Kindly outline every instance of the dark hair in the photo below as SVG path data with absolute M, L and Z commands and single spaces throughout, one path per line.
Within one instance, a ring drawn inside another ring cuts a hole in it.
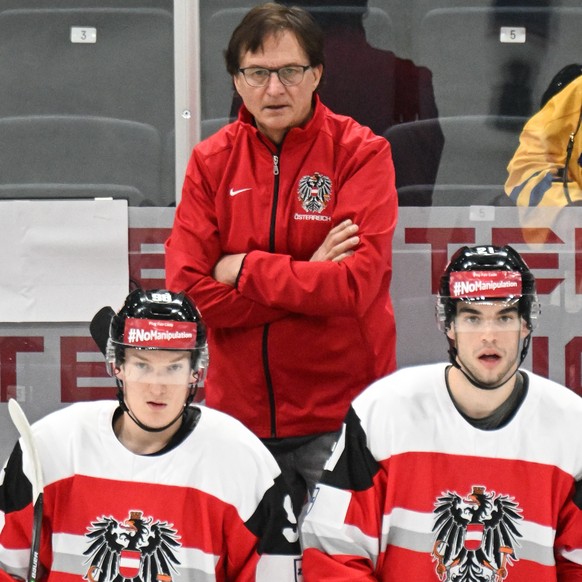
M 549 100 L 557 94 L 570 83 L 581 75 L 582 75 L 582 65 L 578 64 L 571 64 L 564 67 L 553 77 L 541 98 L 541 108 L 543 108 Z
M 323 32 L 313 17 L 305 10 L 297 6 L 290 7 L 272 2 L 268 2 L 253 8 L 248 12 L 232 34 L 228 47 L 225 52 L 226 67 L 229 74 L 234 77 L 239 71 L 241 56 L 248 51 L 255 52 L 259 50 L 268 36 L 273 35 L 278 35 L 285 31 L 291 31 L 296 37 L 299 44 L 306 54 L 311 66 L 324 65 L 324 55 L 323 51 L 324 41 Z

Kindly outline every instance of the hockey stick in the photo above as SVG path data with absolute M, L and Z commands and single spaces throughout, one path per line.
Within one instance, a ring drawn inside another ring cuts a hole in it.
M 22 439 L 23 452 L 26 452 L 32 463 L 32 473 L 31 477 L 32 485 L 32 499 L 34 512 L 30 558 L 28 567 L 27 582 L 36 582 L 38 573 L 39 561 L 40 539 L 42 522 L 43 506 L 43 486 L 42 471 L 37 449 L 35 445 L 30 425 L 22 409 L 16 400 L 10 399 L 8 403 L 8 408 L 10 416 L 14 425 L 20 434 Z

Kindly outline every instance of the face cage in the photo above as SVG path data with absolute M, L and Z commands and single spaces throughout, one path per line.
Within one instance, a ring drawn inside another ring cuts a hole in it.
M 450 328 L 452 317 L 447 320 L 447 303 L 462 301 L 462 299 L 452 299 L 451 297 L 438 295 L 435 310 L 435 315 L 438 327 L 441 332 L 446 333 Z M 539 317 L 541 313 L 541 307 L 536 293 L 532 295 L 522 296 L 516 300 L 520 301 L 527 296 L 530 299 L 529 304 L 529 318 L 525 320 L 531 333 L 537 326 Z M 485 304 L 492 304 L 499 301 L 497 300 L 478 299 L 474 302 Z M 520 313 L 523 318 L 525 316 Z M 508 297 L 508 302 L 511 300 Z
M 190 350 L 179 350 L 182 351 L 199 352 L 196 367 L 194 371 L 195 380 L 194 385 L 196 389 L 204 385 L 208 368 L 208 349 L 206 343 L 204 346 Z M 141 348 L 113 341 L 110 337 L 107 344 L 105 357 L 106 361 L 106 368 L 109 375 L 116 378 L 117 361 L 116 354 L 116 349 L 120 347 L 125 348 L 152 350 L 156 350 L 161 348 Z

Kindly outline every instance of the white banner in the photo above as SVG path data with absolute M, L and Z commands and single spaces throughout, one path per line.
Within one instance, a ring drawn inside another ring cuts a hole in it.
M 0 200 L 0 322 L 62 322 L 89 321 L 100 307 L 107 304 L 120 305 L 127 294 L 129 285 L 128 250 L 128 209 L 126 200 L 32 201 Z

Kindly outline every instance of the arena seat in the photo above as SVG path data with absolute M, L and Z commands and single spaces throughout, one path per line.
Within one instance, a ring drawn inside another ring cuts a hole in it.
M 252 6 L 252 2 L 244 2 L 244 5 L 224 9 L 214 8 L 214 3 L 208 3 L 205 9 L 201 10 L 201 20 L 200 25 L 204 30 L 201 40 L 200 55 L 201 76 L 205 81 L 201 94 L 202 116 L 203 120 L 209 120 L 227 117 L 230 113 L 234 92 L 232 80 L 226 71 L 224 55 L 231 33 Z M 212 13 L 208 11 L 212 5 Z
M 507 175 L 507 166 L 518 146 L 520 132 L 528 118 L 489 116 L 460 116 L 413 122 L 394 126 L 384 133 L 392 147 L 397 179 L 399 204 L 403 206 L 430 206 L 506 205 L 507 201 L 503 188 Z M 442 151 L 438 151 L 439 143 L 428 140 L 426 136 L 438 136 L 440 130 L 444 139 Z M 431 176 L 426 169 L 428 164 L 432 167 L 436 159 L 438 163 L 434 182 L 430 181 Z
M 529 116 L 537 110 L 541 96 L 552 76 L 566 64 L 579 61 L 579 32 L 582 25 L 582 6 L 542 7 L 525 2 L 515 5 L 500 2 L 485 6 L 472 2 L 450 2 L 443 8 L 439 2 L 429 8 L 425 2 L 426 12 L 421 15 L 417 12 L 412 31 L 413 57 L 418 64 L 426 66 L 432 71 L 437 106 L 442 116 L 478 115 Z M 502 27 L 513 30 L 519 27 L 525 29 L 525 42 L 502 42 L 500 36 Z
M 206 119 L 202 120 L 201 125 L 201 140 L 207 138 L 215 133 L 230 122 L 230 117 L 220 117 L 222 118 Z
M 0 12 L 0 36 L 2 43 L 0 54 L 0 117 L 28 115 L 88 115 L 131 120 L 149 124 L 162 132 L 173 130 L 174 118 L 173 91 L 173 40 L 172 15 L 160 10 L 92 9 L 38 9 L 7 10 Z M 71 42 L 71 27 L 94 27 L 97 32 L 96 42 L 87 44 Z
M 152 126 L 136 122 L 106 118 L 75 116 L 24 116 L 0 119 L 0 198 L 42 197 L 44 191 L 47 198 L 72 198 L 77 193 L 80 198 L 106 196 L 125 198 L 134 206 L 153 205 L 159 195 L 161 180 L 160 174 L 162 150 L 159 134 Z
M 364 21 L 366 32 L 366 38 L 371 45 L 376 48 L 393 51 L 400 58 L 412 59 L 410 34 L 413 2 L 409 0 L 367 0 L 368 13 Z M 391 24 L 389 28 L 384 25 L 385 20 Z M 381 19 L 376 16 L 382 14 Z
M 18 2 L 6 2 L 0 10 L 0 77 L 0 119 L 7 119 L 3 127 L 14 127 L 14 118 L 27 118 L 26 125 L 29 132 L 36 119 L 52 117 L 51 131 L 55 132 L 54 123 L 57 118 L 71 121 L 61 136 L 80 124 L 75 118 L 91 119 L 92 131 L 101 136 L 110 133 L 114 119 L 135 123 L 133 136 L 147 140 L 142 144 L 130 140 L 124 145 L 137 151 L 150 152 L 153 141 L 165 145 L 167 135 L 174 130 L 174 59 L 172 2 L 126 0 L 113 3 L 105 1 L 101 9 L 83 0 L 58 0 L 42 1 L 22 0 Z M 147 188 L 138 175 L 133 180 L 141 183 L 138 190 L 153 203 L 164 206 L 175 199 L 175 171 L 173 167 L 168 169 L 164 190 L 154 191 L 161 183 L 158 176 Z M 96 43 L 71 42 L 71 27 L 96 29 Z M 103 150 L 104 158 L 93 161 L 101 167 L 112 158 Z M 160 168 L 157 159 L 150 170 L 144 169 L 146 176 Z M 75 137 L 74 148 L 80 145 L 82 137 L 79 133 Z M 108 120 L 100 131 L 96 126 L 100 120 Z M 146 132 L 135 130 L 140 124 L 149 128 Z M 123 158 L 132 158 L 133 154 L 125 152 Z M 164 3 L 170 10 L 161 8 Z

